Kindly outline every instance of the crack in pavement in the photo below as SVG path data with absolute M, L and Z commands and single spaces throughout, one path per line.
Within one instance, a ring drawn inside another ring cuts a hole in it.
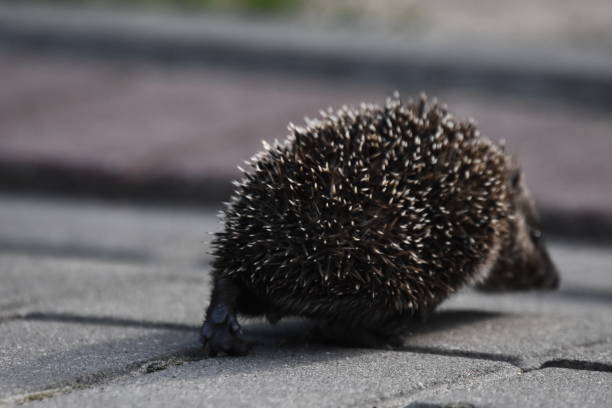
M 612 364 L 593 362 L 581 360 L 565 359 L 553 359 L 545 361 L 536 367 L 530 368 L 523 368 L 521 365 L 502 359 L 509 356 L 499 356 L 487 353 L 468 353 L 465 355 L 455 354 L 458 356 L 469 358 L 478 358 L 495 361 L 506 362 L 518 370 L 516 374 L 509 374 L 502 377 L 496 376 L 501 370 L 492 371 L 466 380 L 453 383 L 454 386 L 459 385 L 487 381 L 497 381 L 509 379 L 517 375 L 523 374 L 548 368 L 561 368 L 575 370 L 579 370 L 601 372 L 612 372 Z M 432 387 L 411 393 L 400 392 L 394 395 L 387 396 L 374 401 L 370 401 L 362 406 L 376 406 L 379 404 L 395 400 L 399 400 L 416 396 L 421 392 L 426 392 L 431 393 L 438 387 L 442 387 L 448 384 L 433 384 Z M 472 408 L 474 405 L 464 402 L 438 404 L 434 403 L 426 403 L 415 401 L 405 406 L 405 408 Z M 521 359 L 512 356 L 510 360 L 514 360 L 520 363 Z M 426 353 L 428 348 L 422 348 Z M 450 355 L 448 352 L 441 355 Z
M 124 376 L 131 376 L 145 375 L 165 370 L 172 367 L 204 359 L 199 347 L 189 346 L 173 352 L 129 363 L 122 367 L 104 370 L 70 379 L 58 384 L 54 384 L 48 388 L 23 395 L 13 396 L 0 400 L 0 406 L 15 404 L 20 405 L 32 401 L 53 398 L 60 395 L 104 384 Z M 456 350 L 434 347 L 412 346 L 405 346 L 396 350 L 424 354 L 428 354 L 452 357 L 458 357 L 506 363 L 522 373 L 550 368 L 559 368 L 603 372 L 612 372 L 612 364 L 575 359 L 553 358 L 542 356 L 533 356 L 527 360 L 520 356 L 464 350 Z M 146 321 L 126 318 L 82 315 L 66 313 L 53 313 L 34 312 L 19 316 L 13 316 L 14 319 L 19 319 L 35 321 L 53 321 L 67 323 L 172 330 L 190 332 L 197 331 L 197 327 L 192 325 L 175 323 Z M 380 402 L 410 397 L 422 390 L 388 396 L 375 402 Z M 571 347 L 585 347 L 605 343 L 610 339 L 606 339 L 573 346 Z M 483 376 L 479 376 L 469 381 L 481 381 Z M 484 373 L 484 376 L 494 375 L 496 371 Z M 436 387 L 438 384 L 431 384 L 427 388 Z M 539 364 L 530 364 L 545 360 Z M 555 353 L 548 351 L 548 356 Z
M 39 401 L 105 384 L 122 377 L 148 374 L 154 372 L 166 369 L 172 366 L 180 365 L 187 362 L 203 360 L 200 348 L 189 347 L 174 352 L 161 355 L 153 358 L 136 361 L 125 365 L 124 367 L 105 370 L 80 376 L 52 385 L 47 388 L 25 394 L 8 397 L 0 400 L 0 407 L 15 405 L 21 405 L 33 401 Z
M 472 359 L 478 359 L 499 362 L 504 362 L 509 363 L 519 368 L 522 358 L 511 355 L 463 350 L 444 349 L 436 347 L 412 346 L 403 346 L 398 350 L 417 353 L 456 357 L 460 357 Z
M 78 377 L 69 381 L 62 385 L 58 385 L 39 391 L 0 400 L 0 407 L 12 404 L 22 405 L 28 402 L 47 399 L 104 384 L 124 376 L 133 375 L 145 375 L 165 370 L 172 367 L 206 359 L 199 348 L 191 347 L 165 355 L 131 363 L 120 369 L 104 370 L 99 372 Z M 580 370 L 606 372 L 612 372 L 612 364 L 599 363 L 580 360 L 558 359 L 547 360 L 538 367 L 531 369 L 523 369 L 517 364 L 521 359 L 515 356 L 455 350 L 448 350 L 420 347 L 402 348 L 402 351 L 477 359 L 507 363 L 522 373 L 530 372 L 548 368 L 562 368 Z M 413 396 L 422 390 L 418 390 L 412 393 L 401 392 L 372 402 L 381 402 Z M 494 370 L 471 379 L 467 382 L 479 381 L 486 377 L 497 374 L 500 370 Z M 431 383 L 428 390 L 444 384 Z M 409 407 L 419 407 L 416 402 Z M 470 405 L 451 405 L 452 407 L 456 406 L 461 407 Z M 448 405 L 440 405 L 446 408 Z
M 508 354 L 452 349 L 446 349 L 438 347 L 414 346 L 402 346 L 395 350 L 400 351 L 454 357 L 458 357 L 508 363 L 526 372 L 549 367 L 558 367 L 597 371 L 611 371 L 612 364 L 598 363 L 592 363 L 587 361 L 571 359 L 556 359 L 546 360 L 542 363 L 533 365 L 537 360 L 541 360 L 568 348 L 549 350 L 542 355 L 531 356 L 527 358 Z M 0 319 L 0 323 L 9 320 L 22 320 L 56 322 L 75 324 L 109 326 L 168 330 L 194 332 L 198 331 L 198 326 L 188 324 L 150 321 L 136 319 L 101 316 L 81 315 L 68 313 L 31 312 L 21 315 L 14 315 Z M 582 348 L 607 343 L 610 339 L 602 339 L 573 345 L 570 348 Z
M 563 368 L 577 370 L 591 371 L 608 372 L 612 372 L 612 364 L 603 363 L 587 361 L 583 360 L 565 359 L 555 359 L 544 362 L 540 367 L 540 369 L 549 368 Z
M 511 373 L 507 373 L 502 369 L 496 369 L 465 379 L 460 379 L 452 383 L 439 382 L 431 384 L 430 387 L 423 387 L 422 389 L 411 392 L 400 391 L 400 392 L 377 399 L 369 401 L 359 406 L 366 407 L 374 407 L 391 402 L 395 406 L 405 405 L 401 401 L 410 398 L 418 398 L 418 394 L 434 392 L 437 389 L 451 385 L 456 386 L 466 385 L 475 382 L 490 382 L 499 380 L 500 378 L 507 379 L 523 373 L 520 368 L 512 366 L 519 371 Z M 468 408 L 473 407 L 470 405 L 461 405 L 461 402 L 454 404 L 426 404 L 418 401 L 414 401 L 405 406 L 405 408 Z

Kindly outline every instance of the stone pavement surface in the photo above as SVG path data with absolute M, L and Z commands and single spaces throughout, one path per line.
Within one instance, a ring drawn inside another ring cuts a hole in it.
M 219 228 L 212 211 L 115 205 L 0 194 L 0 407 L 18 404 L 50 406 L 158 406 L 187 405 L 233 407 L 237 406 L 432 407 L 463 403 L 467 406 L 605 406 L 612 397 L 612 255 L 608 248 L 587 247 L 561 242 L 552 243 L 552 255 L 562 273 L 563 281 L 560 292 L 485 295 L 467 290 L 448 301 L 428 323 L 416 325 L 399 350 L 345 349 L 305 342 L 312 323 L 294 320 L 281 321 L 276 327 L 257 320 L 243 323 L 245 331 L 256 344 L 249 357 L 206 359 L 199 358 L 197 331 L 209 293 L 207 244 L 210 232 Z

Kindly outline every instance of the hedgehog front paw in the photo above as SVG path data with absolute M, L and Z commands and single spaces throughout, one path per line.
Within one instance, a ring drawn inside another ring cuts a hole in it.
M 218 305 L 208 315 L 201 329 L 201 339 L 203 346 L 203 352 L 205 357 L 214 357 L 221 353 L 234 356 L 243 356 L 248 354 L 249 346 L 247 342 L 242 339 L 243 332 L 234 314 L 228 312 L 227 308 L 223 305 Z

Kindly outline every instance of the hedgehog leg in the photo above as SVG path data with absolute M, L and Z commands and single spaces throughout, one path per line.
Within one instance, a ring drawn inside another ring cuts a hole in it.
M 422 306 L 415 314 L 413 318 L 416 321 L 420 323 L 424 323 L 428 322 L 430 318 L 434 313 L 438 305 L 438 303 L 434 303 L 436 304 L 431 304 Z
M 236 318 L 236 307 L 237 299 L 240 294 L 240 290 L 237 285 L 226 278 L 219 278 L 215 280 L 211 301 L 206 313 L 206 317 L 201 329 L 201 340 L 203 344 L 204 354 L 207 357 L 215 356 L 219 353 L 225 353 L 229 355 L 247 355 L 249 347 L 242 337 L 242 330 Z

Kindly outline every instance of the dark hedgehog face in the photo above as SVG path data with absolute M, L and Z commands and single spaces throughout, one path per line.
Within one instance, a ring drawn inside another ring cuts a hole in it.
M 521 172 L 517 169 L 511 169 L 509 177 L 515 210 L 515 216 L 509 227 L 509 239 L 504 247 L 500 248 L 499 258 L 492 268 L 489 275 L 481 285 L 482 289 L 495 291 L 501 290 L 556 289 L 560 282 L 559 274 L 548 253 L 539 224 L 537 212 L 529 191 L 523 182 Z

